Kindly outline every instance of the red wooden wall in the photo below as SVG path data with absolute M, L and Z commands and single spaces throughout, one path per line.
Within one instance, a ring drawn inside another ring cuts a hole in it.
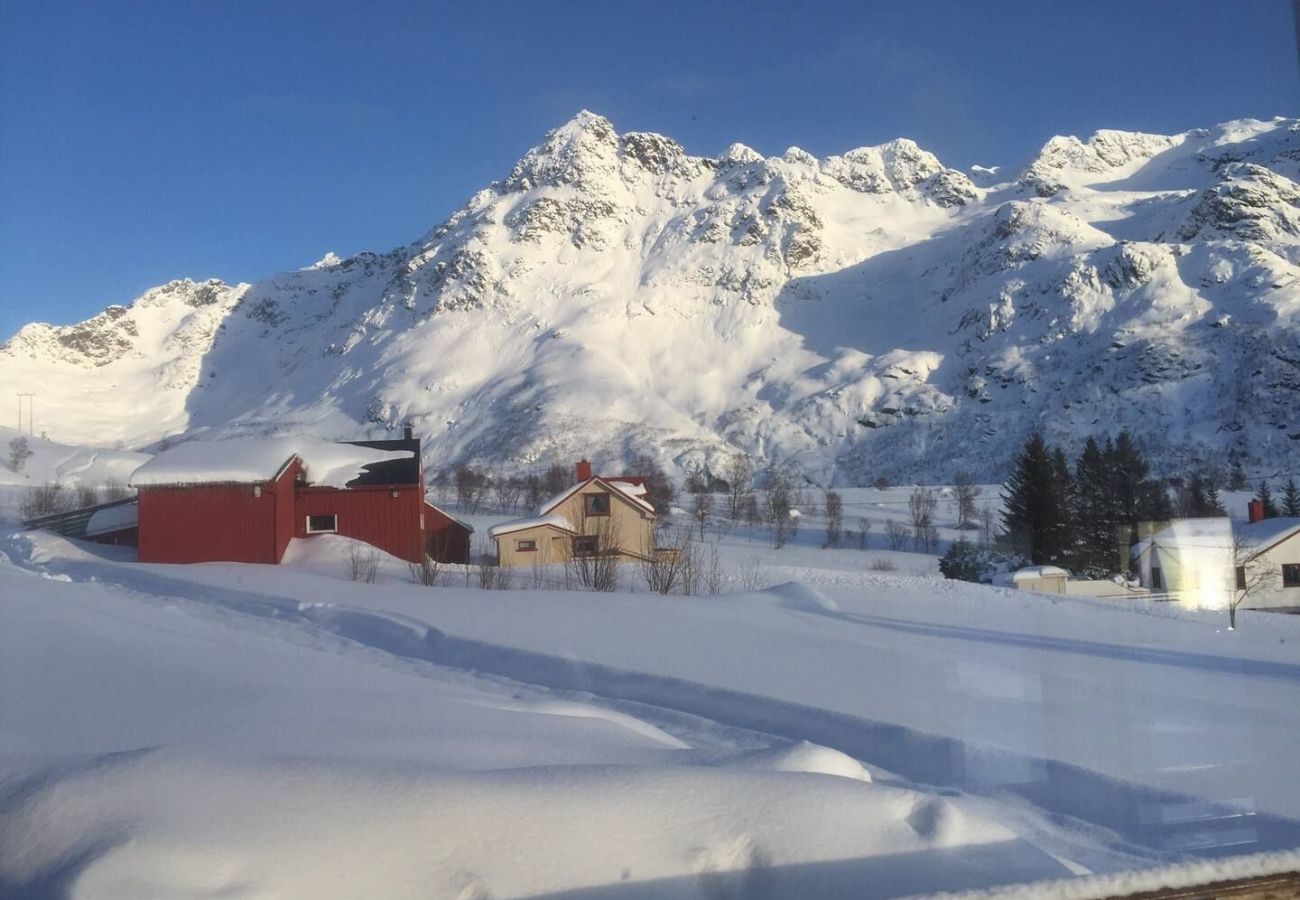
M 339 534 L 369 543 L 397 557 L 415 562 L 420 560 L 424 551 L 424 535 L 420 525 L 421 510 L 424 503 L 419 486 L 396 487 L 368 486 L 343 489 L 300 486 L 296 493 L 296 517 L 294 535 L 307 538 L 306 522 L 309 515 L 336 515 Z
M 468 563 L 470 559 L 470 534 L 461 524 L 426 502 L 424 506 L 426 537 L 426 552 L 433 558 L 441 562 L 456 563 Z
M 139 513 L 138 559 L 142 562 L 185 563 L 220 561 L 260 563 L 278 563 L 291 536 L 294 505 L 294 466 L 275 481 L 260 486 L 260 492 L 252 484 L 142 487 L 138 490 Z

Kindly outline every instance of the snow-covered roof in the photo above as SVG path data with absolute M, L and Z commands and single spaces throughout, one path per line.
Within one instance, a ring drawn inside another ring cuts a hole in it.
M 305 437 L 279 437 L 205 442 L 193 441 L 178 445 L 160 453 L 136 469 L 128 481 L 134 487 L 226 483 L 258 483 L 273 480 L 295 455 L 301 460 L 309 484 L 341 488 L 362 475 L 365 466 L 386 461 L 412 459 L 411 450 L 383 450 Z
M 1130 552 L 1135 559 L 1148 551 L 1154 545 L 1169 551 L 1187 552 L 1221 550 L 1233 547 L 1232 522 L 1226 517 L 1207 518 L 1177 520 L 1159 531 L 1133 545 Z
M 638 482 L 626 481 L 616 478 L 607 478 L 600 476 L 594 476 L 572 486 L 539 506 L 537 510 L 537 515 L 544 515 L 583 488 L 595 482 L 628 499 L 635 505 L 653 514 L 655 509 L 642 497 L 646 492 L 644 485 Z
M 521 518 L 499 523 L 491 527 L 488 533 L 490 538 L 496 538 L 503 535 L 535 527 L 550 526 L 572 533 L 577 532 L 566 517 L 556 514 L 538 516 Z
M 1016 582 L 1040 579 L 1042 578 L 1068 576 L 1069 572 L 1062 568 L 1049 565 L 1040 565 L 1020 568 L 1011 575 L 1011 579 Z
M 1237 532 L 1244 547 L 1261 551 L 1265 550 L 1300 533 L 1300 518 L 1292 517 L 1274 517 L 1238 526 Z
M 430 502 L 426 498 L 425 504 L 456 524 L 467 530 L 471 534 L 475 533 L 474 527 L 465 520 L 461 519 L 442 508 Z
M 85 534 L 90 537 L 104 534 L 138 526 L 138 504 L 133 502 L 113 505 L 98 510 L 92 514 L 87 523 Z

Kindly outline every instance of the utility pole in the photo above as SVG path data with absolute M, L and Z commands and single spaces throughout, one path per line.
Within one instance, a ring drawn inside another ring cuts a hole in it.
M 30 392 L 26 393 L 20 392 L 17 394 L 19 406 L 18 430 L 21 435 L 22 431 L 22 424 L 23 402 L 25 397 L 27 401 L 28 421 L 29 433 L 34 434 L 34 418 L 33 407 L 35 394 Z

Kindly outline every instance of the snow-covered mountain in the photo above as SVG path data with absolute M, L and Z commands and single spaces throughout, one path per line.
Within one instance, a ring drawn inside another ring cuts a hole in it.
M 945 477 L 958 465 L 997 477 L 1031 427 L 1073 447 L 1086 435 L 1133 429 L 1168 469 L 1232 459 L 1271 469 L 1300 458 L 1300 119 L 1245 120 L 1171 137 L 1102 130 L 1088 140 L 1054 137 L 1019 174 L 978 167 L 969 178 L 903 138 L 820 160 L 797 147 L 771 158 L 736 143 L 716 159 L 694 157 L 660 134 L 617 133 L 608 120 L 585 111 L 550 134 L 507 174 L 422 238 L 384 254 L 328 255 L 313 266 L 247 286 L 177 280 L 75 326 L 28 325 L 0 348 L 0 383 L 37 392 L 45 427 L 57 439 L 146 445 L 172 436 L 304 431 L 331 438 L 380 435 L 410 418 L 427 439 L 430 465 L 465 460 L 523 465 L 587 455 L 606 461 L 645 449 L 678 464 L 739 449 L 826 482 Z

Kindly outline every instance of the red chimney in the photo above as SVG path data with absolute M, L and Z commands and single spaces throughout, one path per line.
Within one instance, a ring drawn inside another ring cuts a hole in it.
M 583 459 L 576 464 L 576 478 L 579 483 L 584 482 L 592 478 L 592 467 L 590 461 Z
M 1252 523 L 1261 521 L 1265 518 L 1264 513 L 1264 505 L 1261 499 L 1251 499 L 1248 503 L 1248 521 Z

